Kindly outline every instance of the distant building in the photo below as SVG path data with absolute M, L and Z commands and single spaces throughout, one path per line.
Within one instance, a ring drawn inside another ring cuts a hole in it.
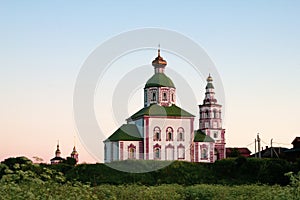
M 270 149 L 267 145 L 266 148 L 261 150 L 260 152 L 261 154 L 261 158 L 280 158 L 284 159 L 285 158 L 285 154 L 284 152 L 289 149 L 282 147 L 270 147 Z M 251 157 L 257 157 L 258 159 L 259 155 L 259 152 L 252 154 Z
M 74 158 L 76 161 L 77 164 L 79 160 L 79 155 L 77 151 L 75 146 L 74 145 L 73 150 L 71 154 L 71 158 Z
M 58 164 L 63 162 L 67 160 L 66 159 L 61 157 L 61 152 L 59 148 L 59 142 L 57 145 L 57 148 L 55 152 L 55 157 L 50 160 L 51 164 Z M 70 157 L 75 159 L 77 164 L 79 160 L 79 155 L 76 149 L 75 145 L 74 144 L 73 151 L 72 150 L 71 155 Z
M 293 144 L 293 148 L 289 149 L 288 149 L 284 151 L 286 159 L 289 161 L 294 162 L 298 159 L 300 159 L 300 137 L 296 137 L 292 142 L 291 144 Z
M 50 160 L 51 162 L 51 164 L 58 164 L 64 161 L 65 159 L 61 157 L 61 152 L 59 148 L 59 142 L 57 145 L 57 148 L 55 152 L 55 157 Z
M 248 148 L 244 147 L 236 147 L 232 148 L 226 148 L 226 158 L 233 157 L 243 156 L 244 157 L 250 157 L 251 152 Z

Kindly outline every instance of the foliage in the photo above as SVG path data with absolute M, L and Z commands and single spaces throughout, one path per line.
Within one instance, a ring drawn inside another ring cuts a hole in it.
M 273 199 L 297 199 L 300 195 L 300 173 L 286 172 L 291 166 L 286 161 L 268 159 L 264 160 L 239 158 L 222 160 L 213 164 L 206 164 L 183 162 L 174 162 L 170 165 L 160 170 L 140 174 L 127 173 L 115 170 L 103 164 L 95 164 L 91 165 L 83 164 L 75 167 L 64 163 L 56 165 L 34 164 L 26 158 L 22 157 L 7 159 L 0 164 L 0 199 L 116 199 L 193 199 L 262 199 L 266 200 Z M 281 183 L 283 174 L 286 179 L 291 181 L 288 186 L 270 185 L 262 185 L 256 183 L 269 183 L 267 184 Z M 153 163 L 146 161 L 140 162 L 131 162 L 138 167 L 144 167 L 144 165 L 158 164 L 162 165 L 166 163 Z M 122 163 L 115 163 L 117 167 Z M 295 165 L 291 169 L 296 170 Z
M 69 181 L 76 180 L 85 183 L 92 183 L 92 185 L 109 184 L 134 184 L 134 183 L 147 185 L 168 184 L 172 183 L 185 185 L 202 184 L 224 184 L 228 185 L 245 184 L 253 184 L 260 183 L 274 185 L 274 184 L 287 185 L 289 182 L 289 178 L 283 175 L 293 169 L 288 162 L 278 159 L 257 159 L 253 158 L 247 159 L 243 157 L 236 158 L 226 159 L 218 161 L 213 164 L 195 163 L 177 161 L 173 162 L 168 166 L 158 170 L 145 173 L 129 173 L 116 170 L 104 164 L 86 164 L 78 165 L 66 172 L 66 176 Z M 148 166 L 157 165 L 165 165 L 166 163 L 162 161 L 121 161 L 119 162 L 114 162 L 113 166 L 118 169 L 118 166 L 125 165 L 129 168 L 138 169 Z
M 102 185 L 94 187 L 78 183 L 74 184 L 67 183 L 62 185 L 57 183 L 53 183 L 47 182 L 43 184 L 39 183 L 27 182 L 29 183 L 22 183 L 18 184 L 12 183 L 1 184 L 0 189 L 0 195 L 2 199 L 12 199 L 16 200 L 21 199 L 83 199 L 130 199 L 163 199 L 187 199 L 194 200 L 199 199 L 203 200 L 210 199 L 222 199 L 227 200 L 238 199 L 245 199 L 284 200 L 295 199 L 298 197 L 293 194 L 291 187 L 282 187 L 277 185 L 273 186 L 257 185 L 224 186 L 220 185 L 211 185 L 203 184 L 191 186 L 185 186 L 173 184 L 153 186 L 133 185 L 120 185 L 116 186 L 112 185 Z

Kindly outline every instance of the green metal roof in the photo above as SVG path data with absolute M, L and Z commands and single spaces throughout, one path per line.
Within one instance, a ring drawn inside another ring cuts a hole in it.
M 168 77 L 163 73 L 155 73 L 147 82 L 145 86 L 145 88 L 152 87 L 168 87 L 175 88 L 175 86 L 171 79 Z
M 214 89 L 214 87 L 212 83 L 207 83 L 206 89 Z
M 204 132 L 199 129 L 195 131 L 194 132 L 194 142 L 214 142 L 214 140 L 209 136 L 204 133 Z
M 115 131 L 106 141 L 142 141 L 143 139 L 140 134 L 135 124 L 123 124 L 120 128 Z
M 143 116 L 170 116 L 187 117 L 195 117 L 195 116 L 177 106 L 173 104 L 170 106 L 161 106 L 157 104 L 153 104 L 149 106 L 144 108 L 143 108 L 129 118 L 130 119 L 136 119 Z

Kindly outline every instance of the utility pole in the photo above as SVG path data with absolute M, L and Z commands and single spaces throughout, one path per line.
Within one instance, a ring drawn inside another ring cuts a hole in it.
M 255 158 L 257 158 L 257 151 L 256 142 L 257 142 L 255 137 Z
M 272 145 L 273 137 L 271 140 L 271 158 L 273 158 L 273 150 Z
M 258 150 L 258 155 L 260 159 L 261 157 L 261 147 L 259 134 L 258 132 L 257 136 Z

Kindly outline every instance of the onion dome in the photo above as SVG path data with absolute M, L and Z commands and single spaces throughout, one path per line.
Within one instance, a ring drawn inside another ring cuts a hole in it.
M 165 75 L 164 71 L 167 64 L 167 61 L 164 60 L 163 57 L 160 56 L 160 49 L 158 49 L 158 55 L 152 62 L 152 64 L 154 68 L 155 73 L 147 82 L 145 86 L 145 88 L 154 87 L 166 87 L 175 88 L 175 86 L 173 82 L 169 77 Z
M 163 59 L 164 58 L 160 56 L 160 49 L 158 49 L 158 55 L 152 62 L 152 64 L 155 68 L 162 67 L 164 68 L 167 64 L 167 62 Z

